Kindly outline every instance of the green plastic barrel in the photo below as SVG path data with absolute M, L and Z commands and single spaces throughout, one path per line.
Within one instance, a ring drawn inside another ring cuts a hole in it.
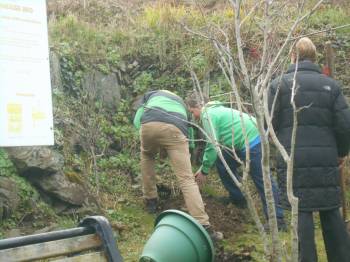
M 206 230 L 191 216 L 179 210 L 168 210 L 163 212 L 156 218 L 154 231 L 150 238 L 145 245 L 141 256 L 139 262 L 214 262 L 214 247 L 211 239 Z

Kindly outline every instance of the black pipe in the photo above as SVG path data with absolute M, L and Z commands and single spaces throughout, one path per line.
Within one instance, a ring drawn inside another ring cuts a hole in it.
M 5 249 L 17 247 L 27 245 L 35 244 L 43 242 L 52 241 L 73 237 L 86 235 L 95 233 L 95 229 L 92 227 L 78 227 L 76 228 L 63 230 L 33 235 L 12 238 L 0 240 L 0 250 Z

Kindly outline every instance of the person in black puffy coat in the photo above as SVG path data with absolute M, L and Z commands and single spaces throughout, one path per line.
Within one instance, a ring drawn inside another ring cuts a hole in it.
M 304 37 L 297 42 L 292 53 L 292 64 L 284 75 L 273 80 L 269 92 L 269 107 L 272 117 L 272 124 L 279 140 L 289 153 L 293 126 L 293 109 L 290 102 L 295 70 L 296 72 L 296 88 L 295 103 L 298 110 L 297 118 L 298 122 L 295 150 L 293 181 L 294 195 L 299 198 L 299 225 L 298 229 L 299 243 L 299 261 L 305 262 L 317 261 L 317 255 L 314 237 L 313 211 L 319 211 L 322 229 L 328 260 L 334 262 L 350 262 L 350 238 L 339 211 L 340 201 L 339 161 L 343 159 L 349 152 L 350 138 L 350 109 L 338 83 L 334 80 L 322 74 L 319 67 L 314 63 L 316 59 L 316 48 L 309 38 Z M 281 193 L 281 201 L 284 208 L 290 208 L 286 191 L 286 165 L 281 156 L 277 155 L 277 175 Z

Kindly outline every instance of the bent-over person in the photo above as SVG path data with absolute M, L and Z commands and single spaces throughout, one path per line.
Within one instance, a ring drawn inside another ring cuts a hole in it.
M 156 212 L 158 196 L 157 192 L 155 166 L 155 158 L 160 149 L 165 149 L 170 159 L 171 165 L 183 194 L 186 206 L 190 214 L 201 224 L 207 229 L 212 238 L 220 238 L 218 234 L 211 229 L 208 216 L 205 210 L 201 195 L 193 174 L 191 165 L 189 147 L 189 139 L 191 131 L 187 110 L 182 98 L 171 92 L 166 90 L 148 91 L 142 98 L 141 105 L 137 111 L 134 120 L 135 128 L 140 129 L 141 149 L 141 170 L 143 186 L 143 193 L 146 204 L 146 209 L 152 213 Z

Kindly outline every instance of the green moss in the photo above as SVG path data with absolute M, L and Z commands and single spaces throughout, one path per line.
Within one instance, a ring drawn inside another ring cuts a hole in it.
M 68 178 L 67 179 L 70 181 L 74 183 L 83 184 L 83 180 L 82 180 L 83 178 L 77 173 L 73 171 L 66 171 L 65 173 L 64 171 L 64 175 Z

